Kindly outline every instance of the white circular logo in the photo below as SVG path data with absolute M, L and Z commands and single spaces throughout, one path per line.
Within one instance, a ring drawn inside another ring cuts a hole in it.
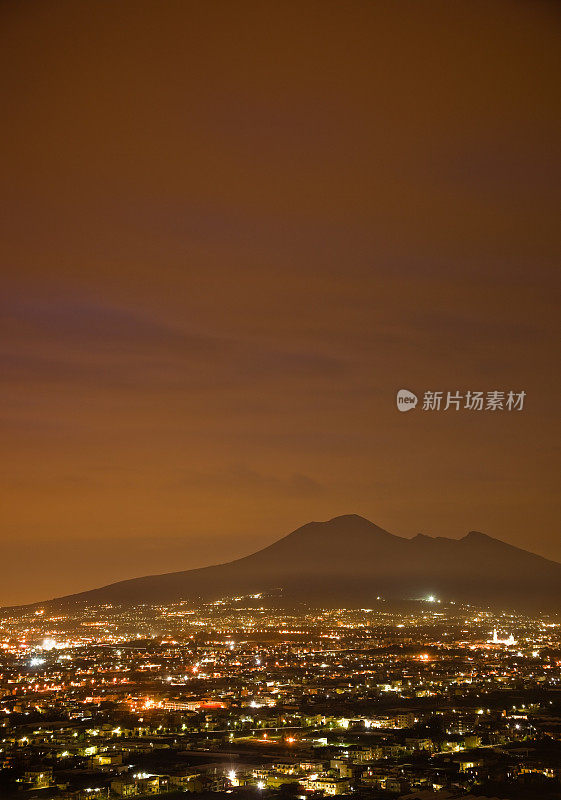
M 397 407 L 399 411 L 404 412 L 411 410 L 415 408 L 418 402 L 417 396 L 408 390 L 404 389 L 400 389 L 397 393 L 396 401 Z

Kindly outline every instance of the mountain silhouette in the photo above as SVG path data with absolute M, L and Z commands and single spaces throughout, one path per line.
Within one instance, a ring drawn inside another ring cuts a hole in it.
M 433 595 L 442 599 L 530 609 L 549 609 L 561 607 L 561 565 L 473 530 L 461 539 L 418 535 L 411 539 L 395 536 L 359 515 L 343 515 L 324 522 L 310 522 L 254 554 L 224 564 L 166 574 L 146 576 L 118 582 L 107 586 L 57 599 L 56 603 L 83 602 L 114 602 L 118 603 L 171 602 L 183 599 L 215 600 L 225 596 L 274 591 L 282 595 L 285 601 L 303 601 L 332 605 L 344 604 L 366 606 L 381 596 L 388 600 L 416 599 Z

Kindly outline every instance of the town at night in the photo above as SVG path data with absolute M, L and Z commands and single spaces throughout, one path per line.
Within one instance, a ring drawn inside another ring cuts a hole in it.
M 558 616 L 529 616 L 440 601 L 435 595 L 392 606 L 381 597 L 368 609 L 289 608 L 276 597 L 256 594 L 197 604 L 77 607 L 64 613 L 36 607 L 2 612 L 0 619 L 0 766 L 0 795 L 43 789 L 40 798 L 115 798 L 188 792 L 230 794 L 234 797 L 294 798 L 352 794 L 361 798 L 412 797 L 461 797 L 485 787 L 517 797 L 522 789 L 547 798 L 558 796 L 561 774 L 561 627 Z

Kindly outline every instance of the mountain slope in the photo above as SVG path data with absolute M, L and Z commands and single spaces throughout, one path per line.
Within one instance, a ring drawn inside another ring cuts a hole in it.
M 126 580 L 97 589 L 57 599 L 56 603 L 83 602 L 169 602 L 181 599 L 199 598 L 211 600 L 231 594 L 247 594 L 280 588 L 286 600 L 305 600 L 327 604 L 369 604 L 379 595 L 389 599 L 406 599 L 435 594 L 442 598 L 530 608 L 561 608 L 561 565 L 477 532 L 471 532 L 459 540 L 419 535 L 411 539 L 395 536 L 358 515 L 344 515 L 322 523 L 314 522 L 307 524 L 258 552 L 228 563 L 198 569 Z

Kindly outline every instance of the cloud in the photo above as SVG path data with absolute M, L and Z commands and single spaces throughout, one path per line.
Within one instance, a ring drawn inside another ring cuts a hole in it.
M 142 312 L 72 297 L 58 297 L 43 301 L 22 297 L 5 295 L 2 302 L 4 334 L 0 351 L 3 367 L 3 379 L 41 383 L 83 383 L 94 389 L 103 386 L 135 389 L 141 387 L 149 391 L 205 388 L 211 390 L 271 379 L 301 380 L 328 379 L 344 372 L 347 365 L 345 360 L 326 353 L 295 347 L 283 348 L 274 343 L 240 337 L 230 338 L 169 324 Z

